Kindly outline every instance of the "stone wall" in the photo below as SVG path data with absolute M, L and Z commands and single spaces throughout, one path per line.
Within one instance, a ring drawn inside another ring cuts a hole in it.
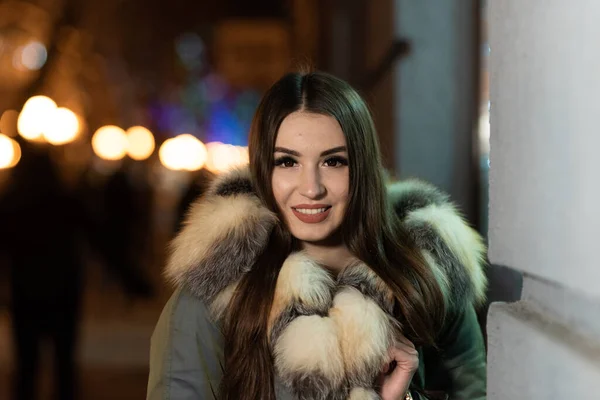
M 598 98 L 600 91 L 600 3 L 596 0 L 504 0 L 489 2 L 491 61 L 491 143 L 489 253 L 491 262 L 524 272 L 522 301 L 510 304 L 496 303 L 491 306 L 488 318 L 488 391 L 490 400 L 509 399 L 600 399 L 600 262 L 597 251 L 600 234 L 600 124 L 600 102 Z

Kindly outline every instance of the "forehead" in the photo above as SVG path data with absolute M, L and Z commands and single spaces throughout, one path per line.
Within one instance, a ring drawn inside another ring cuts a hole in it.
M 346 145 L 346 140 L 343 132 L 337 120 L 331 116 L 300 111 L 298 111 L 288 115 L 281 123 L 276 139 L 275 146 L 298 150 L 305 149 L 325 150 L 331 148 Z

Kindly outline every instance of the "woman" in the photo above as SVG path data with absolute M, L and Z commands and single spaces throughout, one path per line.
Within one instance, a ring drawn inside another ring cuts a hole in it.
M 257 110 L 250 133 L 250 169 L 234 171 L 218 178 L 207 192 L 192 208 L 182 231 L 174 241 L 166 275 L 179 286 L 161 316 L 152 339 L 148 399 L 391 399 L 428 398 L 434 390 L 449 395 L 451 399 L 485 399 L 485 358 L 483 344 L 474 309 L 484 298 L 485 279 L 481 266 L 485 250 L 478 235 L 466 225 L 443 194 L 419 180 L 385 185 L 375 129 L 365 103 L 347 83 L 324 73 L 286 75 L 267 92 Z

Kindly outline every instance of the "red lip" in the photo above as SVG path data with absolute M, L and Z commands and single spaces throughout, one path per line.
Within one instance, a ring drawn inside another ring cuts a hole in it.
M 299 205 L 291 208 L 294 214 L 299 220 L 303 222 L 312 224 L 319 223 L 325 220 L 328 216 L 332 206 L 324 205 Z M 296 208 L 303 209 L 312 209 L 325 208 L 327 209 L 323 212 L 315 214 L 304 214 L 297 211 Z

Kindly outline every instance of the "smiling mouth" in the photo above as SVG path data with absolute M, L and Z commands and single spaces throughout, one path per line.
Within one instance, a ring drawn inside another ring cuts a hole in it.
M 313 224 L 322 222 L 327 218 L 331 209 L 331 206 L 325 206 L 327 207 L 313 208 L 296 208 L 292 207 L 292 210 L 295 216 L 301 221 L 305 223 L 309 223 Z
M 294 208 L 294 210 L 300 213 L 308 215 L 315 214 L 319 214 L 325 212 L 329 207 L 324 207 L 320 208 L 314 209 Z

